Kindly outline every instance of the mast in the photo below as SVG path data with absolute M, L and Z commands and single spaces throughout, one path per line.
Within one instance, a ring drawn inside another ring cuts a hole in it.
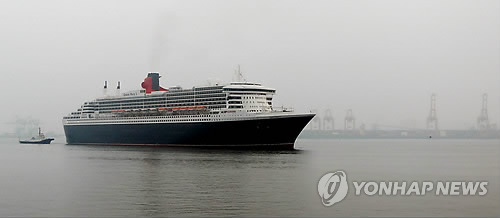
M 236 71 L 235 69 L 236 78 L 236 81 L 239 82 L 246 82 L 246 80 L 241 71 L 240 65 L 238 63 L 238 67 Z

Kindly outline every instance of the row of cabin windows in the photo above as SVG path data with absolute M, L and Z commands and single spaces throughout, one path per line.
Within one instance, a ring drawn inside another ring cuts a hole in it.
M 213 106 L 217 106 L 217 107 L 222 105 L 222 108 L 225 107 L 226 103 L 224 102 L 220 102 L 222 103 L 204 104 L 199 103 L 195 104 L 191 103 L 192 104 L 167 104 L 166 107 L 173 107 L 192 106 L 206 106 L 208 107 Z M 111 107 L 101 108 L 97 110 L 102 111 L 114 110 L 123 109 L 134 109 L 153 108 L 163 107 L 166 105 L 156 105 L 156 107 L 151 107 L 151 104 L 149 107 L 141 106 L 143 105 L 139 106 L 135 106 L 119 107 Z M 83 113 L 89 112 L 91 113 L 95 110 L 88 110 L 90 111 L 86 111 Z
M 198 94 L 202 95 L 205 94 L 209 94 L 222 93 L 222 90 L 206 91 L 200 92 L 196 91 L 189 90 L 191 91 L 176 91 L 168 93 L 167 96 L 176 96 L 191 95 Z
M 144 101 L 133 101 L 121 102 L 117 102 L 101 104 L 100 104 L 96 106 L 102 107 L 114 105 L 126 105 L 141 104 L 145 104 L 159 102 L 164 102 L 167 100 L 163 98 L 164 99 L 159 99 Z
M 238 89 L 228 88 L 224 88 L 224 91 L 229 91 L 227 92 L 236 91 L 253 92 L 260 92 L 275 93 L 275 90 L 271 90 L 259 89 Z
M 140 104 L 135 104 L 128 105 L 120 104 L 116 104 L 100 105 L 94 108 L 95 107 L 85 107 L 83 110 L 87 112 L 87 113 L 91 113 L 91 111 L 97 110 L 104 111 L 108 110 L 125 109 L 134 109 L 141 108 L 150 107 L 154 106 L 159 107 L 166 105 L 169 107 L 182 106 L 191 106 L 194 104 L 191 102 L 174 102 L 174 104 L 170 103 L 166 103 L 165 101 L 159 101 L 155 102 L 140 102 Z M 219 98 L 219 102 L 208 102 L 206 101 L 210 99 L 203 99 L 197 100 L 195 105 L 225 105 L 226 103 L 224 98 Z M 222 108 L 224 107 L 217 106 L 217 108 Z M 82 109 L 77 109 L 79 110 L 77 111 L 82 111 Z
M 135 109 L 148 108 L 152 108 L 165 107 L 165 104 L 156 104 L 154 105 L 145 105 L 127 106 L 123 106 L 107 107 L 99 108 L 96 110 L 104 111 L 109 110 L 128 109 Z M 176 104 L 166 104 L 166 107 L 170 107 L 189 106 L 216 106 L 223 105 L 224 108 L 226 104 L 226 102 L 214 102 L 210 104 L 206 104 L 199 102 L 195 104 L 191 103 Z M 87 111 L 95 111 L 93 110 L 84 110 Z
M 201 95 L 195 94 L 197 95 L 181 96 L 168 96 L 165 98 L 169 100 L 180 99 L 184 99 L 201 98 L 212 98 L 221 97 L 225 97 L 226 95 L 225 93 L 221 93 L 219 94 Z
M 260 106 L 255 106 L 251 105 L 248 107 L 253 108 L 260 108 Z
M 268 93 L 230 93 L 231 95 L 238 96 L 268 96 Z
M 214 102 L 210 104 L 196 103 L 192 103 L 176 104 L 167 104 L 167 107 L 171 107 L 188 106 L 201 106 L 218 105 L 226 105 L 226 103 L 224 102 Z
M 136 123 L 153 122 L 170 122 L 187 121 L 223 121 L 226 119 L 183 119 L 179 120 L 155 120 L 137 121 L 134 120 L 130 121 L 123 121 L 119 120 L 115 121 L 108 121 L 105 123 Z
M 222 86 L 210 86 L 206 87 L 194 87 L 194 89 L 198 91 L 199 90 L 210 90 L 217 89 L 221 89 L 224 87 Z
M 163 96 L 148 97 L 144 98 L 144 96 L 140 96 L 140 97 L 128 99 L 113 99 L 99 100 L 98 99 L 97 104 L 101 105 L 105 104 L 120 103 L 138 102 L 142 102 L 145 100 L 150 101 L 163 100 L 166 98 Z
M 199 120 L 223 120 L 221 119 L 215 119 L 213 118 L 224 117 L 243 117 L 243 115 L 239 114 L 231 114 L 227 115 L 223 115 L 225 116 L 217 115 L 176 115 L 162 116 L 140 117 L 117 117 L 111 118 L 112 119 L 118 120 L 114 122 L 143 122 L 152 121 L 149 119 L 171 119 L 192 120 L 190 121 Z M 111 119 L 109 118 L 102 118 L 96 117 L 95 120 L 101 120 L 105 121 Z M 81 119 L 78 117 L 69 117 L 67 116 L 63 118 L 66 119 Z M 203 117 L 206 119 L 185 119 L 188 118 L 201 118 L 199 117 Z M 153 120 L 154 122 L 161 121 L 170 121 L 168 120 Z M 255 112 L 258 110 L 246 110 L 249 112 Z M 179 121 L 177 120 L 169 120 L 172 121 Z M 136 121 L 129 121 L 131 120 L 138 120 Z
M 97 104 L 91 106 L 103 105 L 115 104 L 134 103 L 150 102 L 159 101 L 172 100 L 183 99 L 190 100 L 194 98 L 201 99 L 205 98 L 209 98 L 226 97 L 226 93 L 220 93 L 222 94 L 210 95 L 203 95 L 197 96 L 199 95 L 193 96 L 195 95 L 185 96 L 170 97 L 170 96 L 165 97 L 145 98 L 129 100 L 122 100 L 118 101 L 116 100 L 112 100 L 100 102 Z M 91 105 L 84 105 L 86 106 L 90 106 Z
M 198 102 L 202 102 L 219 101 L 226 101 L 226 98 L 211 98 L 207 99 L 197 99 L 181 100 L 169 100 L 166 102 L 170 103 L 174 103 L 191 102 L 195 101 Z
M 165 101 L 151 102 L 135 104 L 115 104 L 96 107 L 99 109 L 104 109 L 108 108 L 121 107 L 125 108 L 149 106 L 156 105 L 161 106 L 167 104 L 176 104 L 189 103 L 193 103 L 193 99 L 189 101 Z M 196 102 L 203 102 L 206 104 L 211 104 L 208 102 L 213 102 L 224 103 L 225 105 L 225 98 L 219 98 L 217 99 L 196 99 Z
M 262 112 L 262 110 L 247 110 L 247 112 Z
M 205 91 L 216 90 L 220 90 L 224 87 L 222 86 L 213 86 L 209 87 L 194 87 L 190 89 L 179 89 L 171 91 L 172 92 L 193 91 Z
M 144 98 L 143 96 L 138 96 L 138 98 L 129 99 L 125 99 L 121 98 L 121 99 L 108 100 L 108 99 L 96 102 L 86 102 L 85 105 L 89 105 L 90 106 L 100 104 L 110 104 L 119 102 L 122 103 L 136 102 L 149 101 L 153 101 L 163 99 L 166 97 L 164 96 L 157 96 Z M 224 96 L 227 94 L 223 93 L 222 94 L 222 90 L 223 89 L 219 88 L 218 89 L 211 91 L 196 91 L 196 95 L 198 96 L 199 95 L 205 97 L 215 97 Z M 173 98 L 182 98 L 187 96 L 185 95 L 193 96 L 195 93 L 191 90 L 189 91 L 193 93 L 188 93 L 179 91 L 179 93 L 169 93 L 165 96 L 168 98 L 170 97 Z
M 97 107 L 96 109 L 100 109 L 117 108 L 115 107 L 122 108 L 126 108 L 143 107 L 161 106 L 162 106 L 166 104 L 165 102 L 157 102 L 159 103 L 154 102 L 152 103 L 143 104 L 125 105 L 113 105 Z
M 124 120 L 129 120 L 144 119 L 144 118 L 148 119 L 175 118 L 188 118 L 192 117 L 192 118 L 196 117 L 200 117 L 213 118 L 211 119 L 197 119 L 200 120 L 223 120 L 221 119 L 212 119 L 216 117 L 221 117 L 221 115 L 172 115 L 174 116 L 170 115 L 168 116 L 163 116 L 143 117 L 119 117 L 111 118 L 112 119 Z M 69 117 L 67 116 L 63 118 L 66 119 L 80 119 L 80 117 Z M 241 117 L 244 115 L 239 114 L 235 115 L 230 114 L 229 116 L 232 117 Z M 109 120 L 110 118 L 97 118 L 94 120 Z M 247 112 L 256 112 L 261 111 L 263 110 L 247 110 Z M 139 122 L 150 121 L 148 120 L 145 120 L 141 121 L 131 121 L 134 122 Z M 158 123 L 159 120 L 154 121 Z M 162 120 L 165 121 L 169 121 L 167 120 Z M 131 122 L 129 121 L 124 121 L 127 122 Z M 196 119 L 192 119 L 190 120 L 194 120 Z M 229 115 L 224 115 L 227 116 Z
M 193 92 L 197 94 L 195 95 L 203 95 L 208 94 L 219 93 L 223 93 L 222 90 L 223 89 L 217 89 L 219 90 L 205 91 L 197 91 Z
M 244 96 L 243 99 L 264 99 L 264 97 L 260 97 L 250 96 Z

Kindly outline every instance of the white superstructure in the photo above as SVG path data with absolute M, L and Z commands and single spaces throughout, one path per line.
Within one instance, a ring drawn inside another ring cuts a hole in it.
M 180 87 L 172 87 L 165 91 L 153 91 L 149 93 L 145 90 L 139 90 L 127 92 L 114 96 L 107 96 L 86 102 L 76 111 L 63 118 L 63 124 L 115 122 L 118 120 L 126 121 L 139 120 L 146 122 L 155 122 L 150 119 L 158 119 L 166 122 L 173 121 L 204 121 L 248 118 L 268 114 L 272 112 L 278 112 L 273 110 L 272 100 L 276 90 L 271 88 L 265 87 L 258 83 L 244 82 L 233 82 L 226 85 L 200 86 L 194 87 L 190 89 L 183 89 Z

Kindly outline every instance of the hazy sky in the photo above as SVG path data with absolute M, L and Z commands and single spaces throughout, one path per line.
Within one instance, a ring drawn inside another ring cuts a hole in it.
M 80 107 L 83 102 L 102 95 L 103 80 L 109 80 L 113 88 L 120 79 L 123 91 L 138 89 L 148 71 L 161 71 L 162 77 L 161 84 L 166 87 L 176 85 L 187 87 L 206 84 L 210 81 L 229 82 L 238 63 L 248 80 L 256 81 L 277 89 L 274 106 L 293 106 L 299 111 L 331 108 L 336 122 L 336 128 L 340 128 L 347 109 L 352 108 L 358 124 L 364 123 L 369 127 L 373 124 L 400 125 L 412 122 L 423 129 L 429 110 L 431 93 L 437 93 L 437 112 L 441 128 L 472 128 L 480 111 L 482 93 L 489 93 L 489 115 L 492 122 L 499 123 L 500 105 L 500 1 L 459 0 L 405 1 L 398 0 L 360 1 L 310 1 L 272 0 L 254 1 L 212 0 L 188 1 L 0 1 L 0 63 L 1 87 L 0 132 L 13 130 L 15 126 L 8 124 L 16 118 L 29 116 L 40 119 L 45 130 L 62 132 L 62 117 Z

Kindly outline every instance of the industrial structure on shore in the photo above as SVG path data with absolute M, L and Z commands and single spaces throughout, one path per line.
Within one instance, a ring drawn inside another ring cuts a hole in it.
M 364 122 L 356 127 L 356 119 L 352 109 L 348 109 L 342 123 L 343 127 L 335 128 L 335 121 L 332 115 L 332 110 L 327 108 L 323 114 L 316 110 L 312 111 L 317 114 L 300 136 L 304 138 L 500 138 L 500 130 L 498 130 L 496 123 L 491 123 L 488 116 L 488 96 L 485 92 L 482 96 L 482 104 L 480 113 L 476 120 L 476 127 L 465 130 L 445 130 L 440 128 L 436 105 L 437 95 L 433 92 L 430 99 L 430 107 L 428 115 L 425 121 L 425 128 L 406 127 L 389 125 L 373 124 L 371 129 L 367 130 Z

